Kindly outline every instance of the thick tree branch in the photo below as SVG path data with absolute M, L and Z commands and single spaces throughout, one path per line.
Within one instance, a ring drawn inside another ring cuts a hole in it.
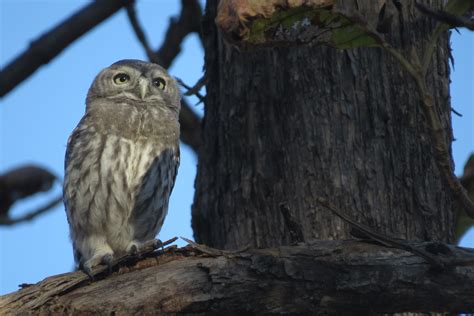
M 199 246 L 177 249 L 174 253 L 146 259 L 134 267 L 91 283 L 82 272 L 69 273 L 50 277 L 35 285 L 26 287 L 16 292 L 0 297 L 0 314 L 19 313 L 36 313 L 111 314 L 115 312 L 122 314 L 193 313 L 223 313 L 228 312 L 271 313 L 351 314 L 358 312 L 362 314 L 410 311 L 465 312 L 474 310 L 474 250 L 445 245 L 451 254 L 438 256 L 455 259 L 464 263 L 442 273 L 435 272 L 419 257 L 401 250 L 387 248 L 358 241 L 319 241 L 314 244 L 236 252 L 226 252 Z M 414 243 L 413 246 L 428 248 L 430 243 Z
M 130 4 L 134 0 L 96 0 L 79 11 L 31 43 L 29 48 L 3 69 L 0 73 L 0 97 L 4 96 L 10 91 L 36 71 L 41 66 L 46 64 L 56 56 L 71 43 L 126 5 Z
M 164 41 L 157 53 L 153 51 L 139 22 L 136 13 L 133 3 L 127 7 L 127 13 L 133 29 L 139 41 L 143 46 L 149 61 L 159 64 L 165 68 L 169 68 L 172 62 L 181 50 L 181 44 L 185 37 L 191 33 L 195 32 L 200 34 L 200 22 L 202 14 L 200 4 L 195 0 L 182 0 L 182 8 L 179 20 L 171 19 Z M 182 98 L 181 109 L 179 120 L 181 125 L 181 141 L 193 149 L 197 154 L 201 139 L 201 119 L 192 110 L 186 101 Z
M 415 2 L 415 6 L 423 13 L 440 22 L 448 24 L 451 27 L 464 27 L 470 30 L 474 30 L 474 22 L 468 17 L 449 13 L 443 10 L 433 9 L 421 3 Z
M 181 99 L 181 109 L 179 117 L 179 121 L 181 126 L 180 131 L 180 140 L 185 144 L 191 147 L 195 153 L 197 153 L 201 143 L 201 120 L 195 112 L 193 111 L 188 103 L 185 99 Z

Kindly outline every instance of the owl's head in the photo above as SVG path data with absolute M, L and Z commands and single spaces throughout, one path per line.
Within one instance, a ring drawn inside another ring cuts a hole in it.
M 87 98 L 87 105 L 98 99 L 106 99 L 118 102 L 125 101 L 134 101 L 130 104 L 161 105 L 165 105 L 178 114 L 180 107 L 180 94 L 175 80 L 168 74 L 166 70 L 157 64 L 136 60 L 121 60 L 102 70 L 96 77 L 89 90 Z

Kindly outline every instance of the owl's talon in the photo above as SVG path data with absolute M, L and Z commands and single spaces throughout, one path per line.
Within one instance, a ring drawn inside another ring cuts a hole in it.
M 163 243 L 158 239 L 155 239 L 148 241 L 144 243 L 142 247 L 143 249 L 151 247 L 155 250 L 163 247 Z
M 91 281 L 94 281 L 94 276 L 92 270 L 93 269 L 89 266 L 83 265 L 81 268 L 82 271 L 88 276 Z
M 101 264 L 106 265 L 107 265 L 109 275 L 110 274 L 112 273 L 112 267 L 113 269 L 112 263 L 113 259 L 113 255 L 109 254 L 105 254 L 101 259 Z
M 164 246 L 163 242 L 159 239 L 158 239 L 154 240 L 153 248 L 156 249 L 154 250 L 161 248 L 161 249 L 159 250 L 164 251 Z
M 137 245 L 133 244 L 130 248 L 129 252 L 131 256 L 132 255 L 133 256 L 137 256 L 138 254 L 138 249 Z

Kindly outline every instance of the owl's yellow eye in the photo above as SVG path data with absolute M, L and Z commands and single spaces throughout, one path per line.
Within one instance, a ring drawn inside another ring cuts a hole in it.
M 113 79 L 114 83 L 118 85 L 121 85 L 126 83 L 130 80 L 130 76 L 128 74 L 122 73 L 118 73 L 120 74 L 115 75 Z
M 158 78 L 154 78 L 152 82 L 154 86 L 159 88 L 160 89 L 164 90 L 166 85 L 166 81 L 162 78 L 160 77 L 156 77 Z

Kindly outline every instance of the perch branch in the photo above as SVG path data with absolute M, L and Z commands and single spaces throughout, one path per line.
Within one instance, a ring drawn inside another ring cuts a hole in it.
M 0 297 L 0 314 L 117 314 L 230 313 L 249 313 L 253 314 L 280 313 L 312 314 L 316 311 L 321 314 L 360 314 L 389 313 L 409 311 L 418 312 L 464 312 L 474 310 L 474 271 L 471 263 L 438 273 L 417 256 L 403 250 L 384 247 L 366 242 L 337 240 L 333 241 L 317 241 L 310 245 L 284 246 L 278 248 L 236 251 L 220 251 L 193 243 L 185 248 L 171 249 L 140 261 L 132 266 L 92 282 L 80 271 L 50 277 L 34 285 L 29 285 L 16 292 Z M 465 263 L 474 259 L 474 251 L 444 244 L 450 250 L 448 255 L 442 256 L 461 260 Z M 415 247 L 424 247 L 425 243 L 417 242 Z

